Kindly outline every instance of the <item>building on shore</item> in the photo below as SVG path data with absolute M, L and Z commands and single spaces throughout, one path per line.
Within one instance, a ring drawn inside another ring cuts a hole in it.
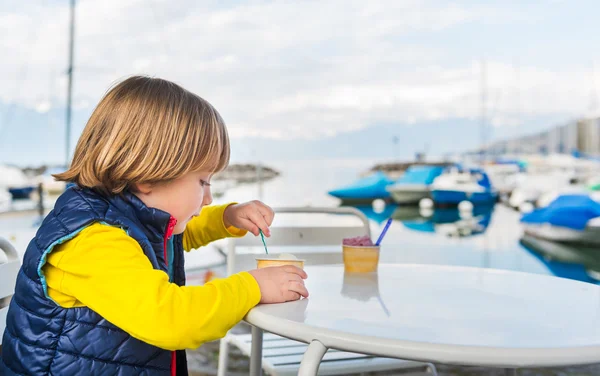
M 588 117 L 569 122 L 565 124 L 559 125 L 545 131 L 520 137 L 514 139 L 498 141 L 490 144 L 483 151 L 488 155 L 492 156 L 497 155 L 532 154 L 575 153 L 594 156 L 600 156 L 600 117 Z

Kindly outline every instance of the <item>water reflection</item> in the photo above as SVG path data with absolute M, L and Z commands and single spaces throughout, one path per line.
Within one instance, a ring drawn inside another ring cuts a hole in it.
M 390 217 L 400 222 L 408 229 L 420 232 L 431 233 L 439 233 L 446 236 L 453 237 L 465 237 L 483 234 L 489 226 L 492 216 L 494 210 L 494 206 L 475 206 L 471 212 L 465 211 L 460 211 L 456 208 L 446 208 L 422 209 L 417 206 L 400 206 L 396 204 L 389 204 L 383 208 L 374 208 L 374 205 L 355 205 L 351 206 L 361 211 L 368 218 L 378 224 L 382 223 Z
M 600 281 L 600 250 L 596 247 L 575 247 L 571 245 L 541 239 L 528 235 L 524 235 L 520 240 L 522 247 L 541 262 L 554 275 L 558 277 L 567 278 L 585 282 L 598 284 Z
M 375 210 L 372 204 L 364 205 L 353 205 L 351 206 L 361 211 L 368 218 L 378 224 L 380 224 L 390 218 L 395 211 L 398 206 L 394 204 L 389 204 L 384 207 L 383 210 Z
M 425 210 L 417 208 L 400 207 L 392 214 L 392 218 L 399 220 L 408 229 L 421 232 L 438 233 L 451 237 L 464 237 L 476 235 L 484 233 L 489 226 L 494 209 L 493 206 L 484 206 L 480 207 L 476 206 L 472 212 L 462 212 L 455 208 L 438 208 L 430 210 Z
M 377 299 L 382 309 L 389 318 L 390 313 L 384 302 L 380 295 L 378 273 L 350 273 L 344 272 L 343 283 L 341 292 L 342 296 L 352 299 L 364 302 L 368 301 L 373 298 Z

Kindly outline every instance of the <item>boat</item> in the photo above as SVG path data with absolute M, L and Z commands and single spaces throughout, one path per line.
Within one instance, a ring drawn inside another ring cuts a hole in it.
M 11 209 L 12 201 L 12 195 L 5 189 L 0 189 L 0 212 L 5 212 L 10 210 Z
M 536 209 L 530 213 L 524 215 L 521 220 L 525 234 L 538 238 L 551 241 L 567 243 L 600 246 L 600 204 L 588 195 L 583 194 L 572 194 L 568 195 L 562 195 L 557 198 L 546 207 Z
M 449 167 L 454 165 L 454 162 L 444 160 L 430 161 L 432 160 L 425 161 L 423 155 L 417 155 L 414 161 L 383 163 L 377 164 L 360 174 L 361 177 L 369 176 L 376 172 L 382 172 L 394 180 L 401 178 L 409 168 L 416 165 L 423 166 L 434 166 Z
M 497 200 L 498 196 L 497 192 L 492 186 L 488 175 L 481 168 L 473 168 L 465 169 L 458 167 L 453 167 L 434 179 L 431 185 L 431 197 L 436 205 L 457 205 L 463 201 L 468 201 L 474 204 L 493 205 Z
M 359 179 L 351 184 L 328 192 L 328 194 L 340 199 L 344 202 L 362 202 L 371 201 L 377 199 L 390 199 L 390 194 L 385 188 L 394 182 L 385 174 L 381 172 L 376 172 L 369 176 Z
M 485 165 L 485 170 L 489 177 L 493 186 L 495 187 L 501 197 L 509 197 L 514 189 L 515 189 L 526 174 L 526 163 L 519 160 L 503 159 L 500 158 L 493 162 Z
M 600 179 L 596 178 L 592 178 L 594 179 L 591 179 L 586 188 L 590 191 L 592 191 L 596 192 L 600 191 Z
M 563 171 L 549 171 L 547 172 L 522 174 L 518 178 L 507 202 L 509 207 L 519 209 L 525 203 L 530 203 L 536 206 L 538 201 L 548 193 L 553 190 L 562 190 L 569 189 L 573 186 L 571 182 L 573 177 L 572 173 Z
M 592 195 L 596 195 L 599 193 L 593 193 L 589 190 L 583 185 L 572 185 L 557 189 L 549 190 L 542 194 L 534 203 L 536 208 L 541 208 L 549 206 L 557 198 L 562 195 L 570 195 L 575 194 L 586 195 L 592 193 Z
M 21 186 L 23 187 L 18 187 L 8 188 L 8 191 L 11 195 L 13 200 L 28 199 L 30 198 L 31 194 L 36 188 L 37 187 L 31 186 Z
M 594 190 L 594 183 L 599 171 L 600 165 L 595 160 L 578 158 L 564 154 L 552 154 L 548 156 L 530 156 L 527 173 L 519 176 L 507 202 L 508 206 L 518 209 L 526 202 L 538 207 L 547 205 L 549 201 L 561 194 L 574 193 Z
M 43 174 L 36 177 L 36 181 L 38 184 L 42 184 L 42 186 L 44 193 L 53 196 L 60 195 L 65 191 L 66 187 L 66 183 L 62 181 L 57 181 L 52 175 L 64 172 L 66 169 L 66 167 L 60 166 L 48 168 Z
M 403 176 L 398 179 L 395 183 L 385 188 L 390 194 L 392 199 L 399 204 L 417 204 L 421 199 L 430 197 L 430 186 L 434 179 L 444 172 L 444 167 L 440 166 L 415 165 L 408 168 Z
M 7 190 L 11 195 L 13 200 L 28 199 L 35 188 L 29 179 L 22 170 L 17 167 L 12 166 L 0 165 L 0 187 Z

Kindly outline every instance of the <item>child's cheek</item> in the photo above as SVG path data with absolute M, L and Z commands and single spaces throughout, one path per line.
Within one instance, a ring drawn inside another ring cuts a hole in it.
M 183 221 L 185 222 L 179 222 L 175 227 L 173 233 L 175 235 L 180 234 L 184 232 L 188 221 Z

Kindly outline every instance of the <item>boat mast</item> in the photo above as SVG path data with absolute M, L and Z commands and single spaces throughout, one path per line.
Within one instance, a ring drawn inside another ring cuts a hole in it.
M 73 71 L 74 43 L 75 21 L 75 0 L 70 0 L 70 13 L 69 42 L 69 57 L 67 74 L 68 74 L 67 98 L 66 111 L 66 128 L 65 157 L 65 164 L 68 169 L 70 162 L 70 143 L 71 135 L 72 101 Z
M 486 63 L 484 59 L 482 59 L 481 64 L 481 123 L 480 127 L 481 137 L 481 148 L 480 163 L 482 166 L 485 161 L 485 157 L 487 144 L 486 114 L 486 102 L 487 98 L 486 77 Z

